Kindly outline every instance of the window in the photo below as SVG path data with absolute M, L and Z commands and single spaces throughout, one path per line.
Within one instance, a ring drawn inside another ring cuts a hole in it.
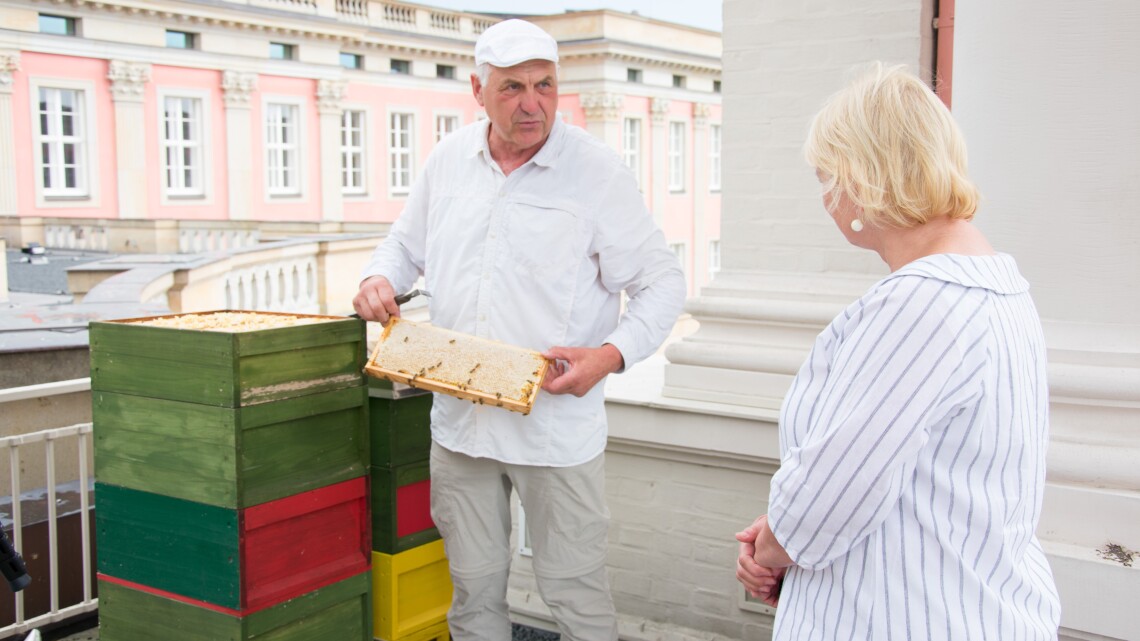
M 672 75 L 672 86 L 676 88 L 686 88 L 686 77 L 682 75 Z
M 410 190 L 412 178 L 413 124 L 413 115 L 409 113 L 391 113 L 390 118 L 389 147 L 390 169 L 389 185 L 392 193 L 397 194 L 407 194 Z
M 446 79 L 455 79 L 456 75 L 456 67 L 452 65 L 442 65 L 436 64 L 436 74 L 437 78 Z
M 39 124 L 39 166 L 44 196 L 52 197 L 88 197 L 88 169 L 85 97 L 83 90 L 40 87 L 37 113 Z
M 364 162 L 365 146 L 364 148 L 365 133 L 364 128 L 365 112 L 358 110 L 343 110 L 341 120 L 341 152 L 342 194 L 366 194 Z
M 391 59 L 390 64 L 390 71 L 395 74 L 410 75 L 411 73 L 411 62 L 407 60 Z
M 686 277 L 687 282 L 688 269 L 687 266 L 687 257 L 686 242 L 675 242 L 673 243 L 669 243 L 669 248 L 678 258 L 681 268 Z
M 299 106 L 294 104 L 266 103 L 266 151 L 267 193 L 272 196 L 291 196 L 300 195 L 300 181 Z
M 189 49 L 197 49 L 198 34 L 172 30 L 166 30 L 166 48 Z
M 642 71 L 638 69 L 628 68 L 627 71 L 627 81 L 633 83 L 642 83 Z
M 203 145 L 202 99 L 167 95 L 163 100 L 162 132 L 163 184 L 167 196 L 204 196 Z
M 720 244 L 720 240 L 713 240 L 709 242 L 708 258 L 709 262 L 709 270 L 710 280 L 720 271 L 721 267 Z
M 339 57 L 340 64 L 343 68 L 350 69 L 363 69 L 363 56 L 359 54 L 340 52 Z
M 48 34 L 72 36 L 78 35 L 78 22 L 76 18 L 43 14 L 39 14 L 39 18 L 38 23 L 40 32 Z
M 682 192 L 685 188 L 685 157 L 685 122 L 671 122 L 669 129 L 668 152 L 669 163 L 668 184 L 669 190 L 673 192 Z
M 711 191 L 719 191 L 721 187 L 721 125 L 710 125 L 710 169 L 709 186 Z
M 639 185 L 641 175 L 640 160 L 641 138 L 641 123 L 640 119 L 634 118 L 625 118 L 623 122 L 622 151 L 623 160 L 638 179 Z
M 438 115 L 436 118 L 436 142 L 440 141 L 448 134 L 453 132 L 459 128 L 459 120 L 458 116 L 452 115 Z
M 296 57 L 296 46 L 291 44 L 275 43 L 271 42 L 269 56 L 271 59 L 284 60 L 294 60 Z
M 721 81 L 719 80 L 714 80 L 713 83 L 713 89 L 714 93 L 721 93 Z

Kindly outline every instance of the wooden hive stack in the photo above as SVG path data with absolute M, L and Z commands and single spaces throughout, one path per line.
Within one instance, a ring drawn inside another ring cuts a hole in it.
M 370 437 L 372 448 L 371 486 L 372 530 L 373 636 L 384 641 L 448 641 L 446 613 L 451 601 L 452 587 L 442 542 L 430 514 L 430 415 L 433 395 L 426 391 L 371 378 L 369 383 Z
M 101 638 L 105 641 L 195 641 L 320 638 L 368 641 L 372 636 L 368 478 L 369 464 L 367 387 L 363 378 L 364 328 L 359 320 L 322 316 L 224 312 L 91 323 L 91 344 Z
M 522 414 L 530 413 L 547 370 L 547 363 L 540 353 L 508 344 L 397 318 L 384 327 L 364 371 L 378 380 L 370 382 L 372 470 L 374 635 L 384 641 L 431 641 L 447 639 L 446 613 L 450 604 L 452 589 L 443 543 L 430 517 L 430 391 Z

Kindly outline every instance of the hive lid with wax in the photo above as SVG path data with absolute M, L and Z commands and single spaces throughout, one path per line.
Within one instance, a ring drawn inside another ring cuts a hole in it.
M 547 371 L 548 362 L 539 352 L 425 324 L 395 318 L 385 328 L 364 370 L 369 375 L 479 403 L 528 414 L 532 408 Z
M 334 316 L 224 310 L 90 323 L 92 392 L 114 392 L 226 407 L 247 406 L 366 384 L 361 370 L 365 357 L 363 321 Z

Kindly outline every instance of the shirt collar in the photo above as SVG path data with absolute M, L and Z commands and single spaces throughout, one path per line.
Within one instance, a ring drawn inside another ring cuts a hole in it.
M 528 162 L 534 162 L 537 166 L 548 167 L 554 167 L 561 150 L 566 127 L 562 120 L 560 115 L 556 113 L 554 124 L 546 141 L 540 149 Z M 489 146 L 488 138 L 491 122 L 489 118 L 484 120 L 483 126 L 478 128 L 478 136 L 466 153 L 471 159 L 481 153 L 488 163 L 494 162 Z
M 904 266 L 890 275 L 887 279 L 905 275 L 916 275 L 970 287 L 978 287 L 990 290 L 1000 294 L 1017 294 L 1029 291 L 1029 283 L 1020 275 L 1015 261 L 1012 256 L 1002 253 L 991 255 L 971 256 L 947 254 L 937 254 L 918 259 Z

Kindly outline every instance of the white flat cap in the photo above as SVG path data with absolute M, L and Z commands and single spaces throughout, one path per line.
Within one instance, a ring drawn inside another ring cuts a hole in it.
M 495 24 L 482 32 L 475 45 L 475 65 L 486 63 L 499 68 L 510 67 L 529 60 L 546 60 L 558 63 L 557 43 L 550 35 L 539 27 L 527 21 L 516 19 L 510 19 Z

